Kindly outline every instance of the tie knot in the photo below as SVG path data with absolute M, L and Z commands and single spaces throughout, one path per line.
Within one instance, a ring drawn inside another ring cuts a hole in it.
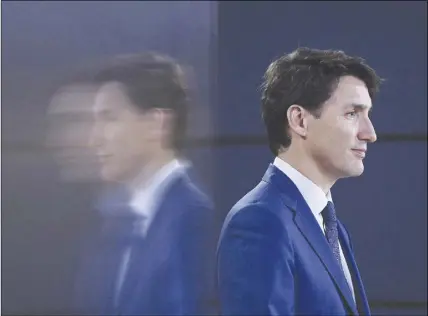
M 324 221 L 329 222 L 336 222 L 337 220 L 334 204 L 330 201 L 329 200 L 325 208 L 323 209 L 322 214 Z

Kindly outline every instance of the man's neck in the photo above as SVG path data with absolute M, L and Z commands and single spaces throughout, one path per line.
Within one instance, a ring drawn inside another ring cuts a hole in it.
M 286 162 L 314 183 L 322 189 L 325 194 L 329 192 L 331 188 L 334 184 L 336 180 L 333 180 L 326 176 L 318 166 L 311 158 L 306 155 L 302 154 L 291 148 L 289 148 L 278 154 L 279 158 Z
M 152 177 L 163 167 L 172 161 L 177 158 L 173 152 L 169 152 L 162 155 L 160 155 L 151 159 L 140 168 L 136 174 L 137 175 L 128 182 L 128 186 L 132 193 L 138 188 L 145 187 L 149 182 Z

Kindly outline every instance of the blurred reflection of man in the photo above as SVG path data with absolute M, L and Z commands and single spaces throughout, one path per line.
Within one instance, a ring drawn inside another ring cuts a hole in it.
M 99 207 L 104 218 L 103 228 L 100 234 L 90 246 L 84 260 L 77 284 L 77 312 L 104 315 L 113 313 L 127 315 L 199 315 L 211 312 L 215 242 L 211 233 L 213 212 L 209 199 L 192 182 L 187 173 L 187 164 L 182 158 L 181 152 L 185 133 L 188 97 L 180 66 L 168 57 L 152 53 L 138 55 L 117 57 L 98 69 L 94 76 L 94 81 L 98 86 L 93 109 L 95 121 L 91 140 L 96 149 L 102 179 L 113 187 L 100 202 Z

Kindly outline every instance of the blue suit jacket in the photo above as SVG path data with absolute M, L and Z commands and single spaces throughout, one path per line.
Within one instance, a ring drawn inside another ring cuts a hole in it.
M 366 296 L 353 254 L 350 238 L 343 225 L 339 223 L 339 238 L 352 275 L 357 304 L 355 304 L 349 287 L 320 227 L 304 199 L 292 181 L 281 171 L 271 164 L 261 182 L 235 205 L 227 216 L 222 231 L 218 247 L 218 283 L 222 314 L 228 315 L 323 315 L 370 314 Z
M 215 240 L 212 233 L 213 211 L 211 203 L 207 197 L 195 187 L 186 174 L 182 175 L 174 179 L 164 194 L 155 217 L 144 239 L 125 236 L 132 226 L 126 219 L 112 219 L 112 226 L 117 227 L 104 234 L 100 232 L 88 248 L 77 282 L 76 295 L 76 314 L 107 315 L 115 314 L 126 315 L 199 315 L 212 313 L 215 279 Z M 133 239 L 132 253 L 127 274 L 124 281 L 118 303 L 114 304 L 113 298 L 120 264 L 125 246 L 130 244 L 128 237 Z

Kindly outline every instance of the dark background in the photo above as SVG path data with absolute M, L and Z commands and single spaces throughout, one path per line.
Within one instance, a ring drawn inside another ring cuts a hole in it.
M 166 2 L 2 2 L 2 305 L 2 314 L 43 314 L 63 312 L 69 293 L 63 286 L 72 281 L 73 259 L 77 254 L 71 242 L 87 219 L 96 184 L 65 184 L 59 181 L 57 168 L 44 146 L 46 109 L 50 93 L 58 80 L 82 64 L 114 54 L 153 50 L 169 54 L 192 67 L 197 92 L 189 136 L 196 141 L 188 152 L 202 183 L 215 200 L 219 224 L 233 204 L 260 180 L 272 157 L 266 144 L 264 128 L 261 120 L 258 88 L 264 71 L 271 60 L 300 46 L 341 49 L 348 53 L 362 56 L 387 80 L 374 104 L 373 121 L 380 140 L 369 147 L 365 172 L 361 177 L 339 181 L 331 191 L 340 215 L 352 234 L 356 255 L 373 311 L 378 314 L 427 314 L 427 139 L 426 2 L 225 2 Z

